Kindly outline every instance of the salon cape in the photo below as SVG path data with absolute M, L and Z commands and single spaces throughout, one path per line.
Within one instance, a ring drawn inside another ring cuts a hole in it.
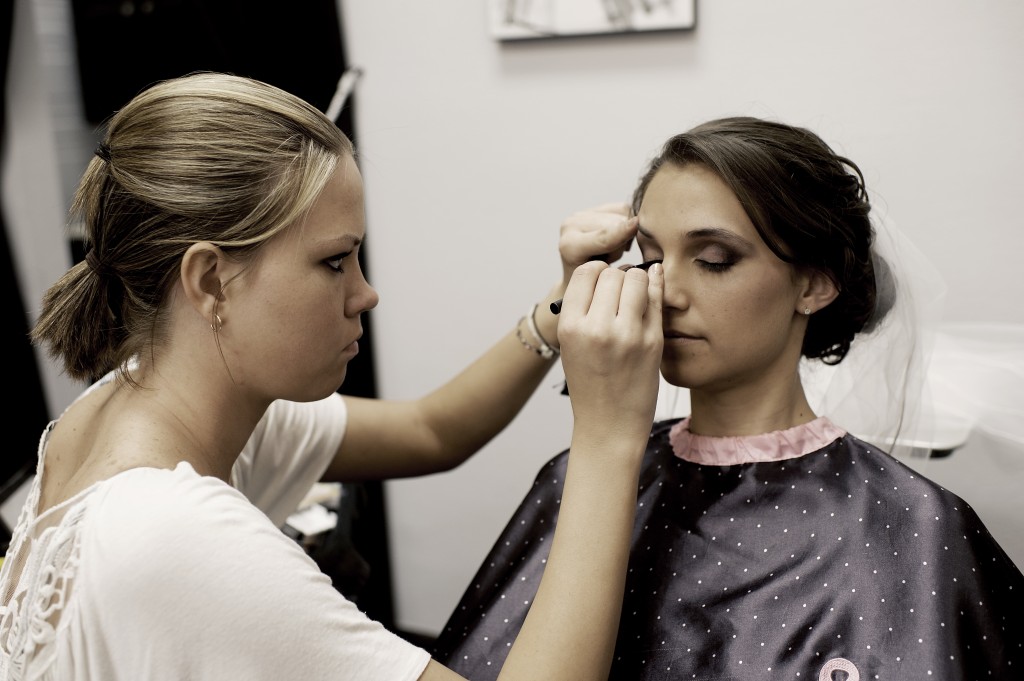
M 9 589 L 17 553 L 31 551 L 10 605 L 0 610 L 0 679 L 43 679 L 111 681 L 311 679 L 416 680 L 430 656 L 371 621 L 332 587 L 331 581 L 279 527 L 326 468 L 343 437 L 347 413 L 341 396 L 333 395 L 319 402 L 302 404 L 279 401 L 272 405 L 232 470 L 232 485 L 197 473 L 187 462 L 168 469 L 138 468 L 125 471 L 91 487 L 37 519 L 38 483 L 34 482 L 0 575 L 0 586 Z M 50 427 L 40 443 L 40 472 Z
M 1024 578 L 967 503 L 878 449 L 850 435 L 822 416 L 804 427 L 745 438 L 707 438 L 689 433 L 686 419 L 655 423 L 643 463 L 621 620 L 609 679 L 617 681 L 698 679 L 819 681 L 1024 679 Z M 553 536 L 568 455 L 564 451 L 542 468 L 531 489 L 482 564 L 435 644 L 434 656 L 469 679 L 494 680 L 534 598 Z

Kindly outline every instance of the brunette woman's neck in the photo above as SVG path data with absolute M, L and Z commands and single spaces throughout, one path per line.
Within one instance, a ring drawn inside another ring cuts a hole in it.
M 794 376 L 793 380 L 775 382 L 766 388 L 759 385 L 756 389 L 747 386 L 714 390 L 692 389 L 691 396 L 690 431 L 696 434 L 712 436 L 740 436 L 753 435 L 787 429 L 810 422 L 817 417 L 809 405 L 798 376 Z

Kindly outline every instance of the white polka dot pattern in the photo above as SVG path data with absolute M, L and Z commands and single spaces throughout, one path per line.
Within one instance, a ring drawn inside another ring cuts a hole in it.
M 655 424 L 641 473 L 636 521 L 619 632 L 610 679 L 621 681 L 676 679 L 831 679 L 835 681 L 924 679 L 1022 679 L 1024 666 L 1024 578 L 964 501 L 871 446 L 849 435 L 798 459 L 727 466 L 698 465 L 674 457 L 666 436 L 674 420 Z M 542 468 L 529 492 L 474 578 L 437 641 L 433 655 L 473 681 L 494 680 L 531 604 L 545 563 L 555 523 L 567 456 L 563 451 Z M 819 676 L 837 658 L 851 667 L 831 667 L 827 677 Z

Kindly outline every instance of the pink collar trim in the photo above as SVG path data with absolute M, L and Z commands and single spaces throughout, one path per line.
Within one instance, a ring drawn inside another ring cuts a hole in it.
M 721 466 L 750 463 L 778 461 L 800 457 L 820 449 L 846 434 L 844 430 L 833 424 L 827 417 L 821 416 L 810 422 L 787 429 L 749 436 L 727 436 L 717 437 L 694 434 L 689 431 L 689 416 L 671 428 L 669 438 L 675 456 L 692 463 Z

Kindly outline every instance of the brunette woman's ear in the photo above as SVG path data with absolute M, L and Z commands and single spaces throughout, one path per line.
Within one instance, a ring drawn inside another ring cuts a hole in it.
M 208 242 L 198 242 L 189 247 L 182 258 L 180 269 L 180 279 L 184 295 L 195 310 L 206 323 L 212 324 L 218 314 L 224 315 L 223 287 L 229 276 L 230 263 L 220 248 Z
M 809 270 L 802 278 L 803 284 L 800 296 L 796 303 L 796 311 L 803 315 L 809 315 L 822 309 L 831 303 L 838 296 L 839 292 L 833 280 L 823 272 L 815 270 Z

